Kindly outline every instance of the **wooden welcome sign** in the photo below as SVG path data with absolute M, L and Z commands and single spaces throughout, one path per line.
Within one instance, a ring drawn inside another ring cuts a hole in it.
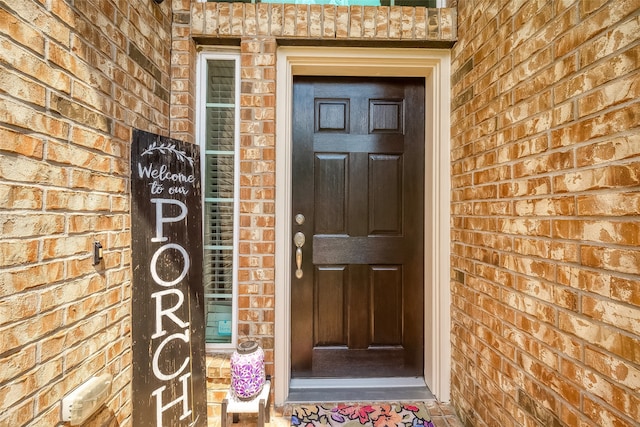
M 204 339 L 204 311 L 202 271 L 202 219 L 199 150 L 196 146 L 134 129 L 131 153 L 131 218 L 133 284 L 132 288 L 133 390 L 133 425 L 137 427 L 152 426 L 207 426 Z

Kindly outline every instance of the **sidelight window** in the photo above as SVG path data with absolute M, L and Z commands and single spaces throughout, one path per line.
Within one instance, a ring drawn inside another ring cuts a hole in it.
M 238 174 L 237 159 L 239 111 L 239 57 L 235 54 L 221 54 L 203 53 L 200 58 L 199 75 L 200 79 L 198 109 L 200 131 L 198 141 L 201 148 L 202 157 L 203 229 L 204 272 L 206 341 L 208 347 L 231 347 L 235 342 L 236 321 L 235 294 L 237 251 L 237 194 Z

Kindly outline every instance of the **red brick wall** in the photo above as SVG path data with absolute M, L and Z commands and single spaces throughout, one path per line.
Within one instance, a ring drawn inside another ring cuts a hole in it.
M 640 136 L 640 3 L 636 0 L 543 1 L 459 0 L 458 41 L 453 50 L 452 104 L 452 291 L 453 366 L 452 399 L 466 426 L 515 426 L 528 425 L 633 426 L 640 420 Z
M 241 59 L 240 190 L 240 233 L 238 279 L 238 300 L 239 336 L 256 338 L 265 350 L 266 369 L 268 374 L 274 375 L 275 279 L 275 163 L 276 50 L 279 41 L 308 40 L 318 44 L 347 42 L 367 46 L 379 46 L 381 42 L 391 42 L 388 46 L 420 46 L 439 47 L 452 43 L 455 38 L 455 9 L 429 9 L 422 7 L 378 7 L 318 5 L 217 3 L 191 2 L 191 35 L 203 44 L 199 48 L 214 50 L 222 45 L 237 44 Z M 220 402 L 229 387 L 228 355 L 209 355 L 208 362 L 209 407 L 210 423 L 217 420 Z M 184 127 L 188 126 L 187 120 L 179 119 Z
M 158 7 L 152 0 L 49 1 L 21 0 L 0 3 L 0 235 L 0 426 L 54 426 L 60 421 L 60 399 L 94 374 L 106 372 L 114 375 L 113 391 L 106 408 L 87 425 L 128 425 L 131 411 L 130 288 L 129 148 L 131 127 L 167 134 L 169 129 L 171 19 L 168 1 Z M 104 247 L 104 261 L 95 267 L 92 262 L 92 242 L 99 241 Z
M 109 372 L 115 375 L 114 393 L 106 408 L 92 423 L 130 422 L 130 303 L 128 165 L 130 130 L 134 127 L 194 141 L 196 43 L 193 39 L 240 39 L 242 71 L 240 330 L 261 338 L 272 361 L 274 270 L 274 56 L 277 39 L 416 42 L 455 40 L 455 14 L 450 10 L 205 4 L 182 0 L 165 1 L 160 7 L 151 0 L 25 1 L 0 3 L 0 254 L 0 408 L 0 425 L 55 425 L 59 419 L 59 400 L 94 373 Z M 459 40 L 453 50 L 452 102 L 452 241 L 453 399 L 466 425 L 632 425 L 640 416 L 640 325 L 640 237 L 640 169 L 638 57 L 640 28 L 638 0 L 542 1 L 459 0 Z M 90 249 L 95 239 L 105 246 L 105 261 L 94 268 Z M 212 367 L 225 376 L 225 367 Z

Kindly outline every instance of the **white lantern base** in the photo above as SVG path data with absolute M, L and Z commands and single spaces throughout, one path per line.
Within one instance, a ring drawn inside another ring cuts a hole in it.
M 270 422 L 270 380 L 267 380 L 265 383 L 261 392 L 251 400 L 241 400 L 236 397 L 232 389 L 229 389 L 222 403 L 221 414 L 221 427 L 227 427 L 227 422 L 228 414 L 233 414 L 234 422 L 237 422 L 237 414 L 246 413 L 258 413 L 258 427 L 264 427 L 264 424 Z

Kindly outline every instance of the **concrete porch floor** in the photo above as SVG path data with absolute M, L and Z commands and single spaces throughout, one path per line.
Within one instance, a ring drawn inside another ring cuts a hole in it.
M 436 427 L 463 427 L 463 425 L 459 420 L 454 411 L 451 405 L 443 403 L 434 400 L 430 400 L 425 402 L 433 422 Z M 282 409 L 274 411 L 272 410 L 270 423 L 265 425 L 271 427 L 290 427 L 290 409 L 284 408 L 284 412 Z M 235 424 L 226 424 L 230 427 L 252 427 L 257 425 L 257 415 L 249 414 L 241 414 L 239 417 L 239 422 Z M 219 427 L 221 423 L 219 418 L 212 423 L 210 417 L 208 427 Z

